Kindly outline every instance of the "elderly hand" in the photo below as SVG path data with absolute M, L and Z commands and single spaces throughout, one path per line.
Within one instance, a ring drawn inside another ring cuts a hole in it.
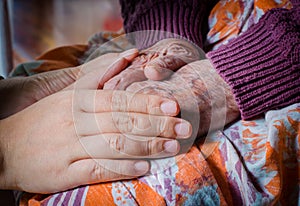
M 71 84 L 77 79 L 81 78 L 88 73 L 98 69 L 105 69 L 112 65 L 111 70 L 117 69 L 121 68 L 119 66 L 123 68 L 138 55 L 138 50 L 134 49 L 126 51 L 122 53 L 112 53 L 104 55 L 86 64 L 81 66 L 48 72 L 38 74 L 28 77 L 17 77 L 4 80 L 0 80 L 0 93 L 1 99 L 6 100 L 0 102 L 0 120 L 21 110 L 43 98 L 59 91 L 63 89 Z M 89 69 L 82 69 L 83 67 Z
M 164 79 L 169 76 L 176 70 L 185 65 L 193 61 L 198 60 L 204 56 L 197 48 L 190 43 L 184 40 L 178 39 L 166 39 L 160 41 L 151 47 L 141 52 L 139 56 L 135 58 L 130 66 L 119 74 L 110 80 L 104 85 L 104 89 L 113 89 L 124 90 L 132 83 L 146 80 L 148 78 L 154 80 L 159 80 Z
M 179 112 L 178 104 L 174 101 L 157 96 L 130 93 L 123 91 L 109 91 L 97 90 L 98 85 L 102 86 L 108 79 L 120 71 L 124 65 L 112 66 L 105 70 L 99 68 L 95 70 L 89 71 L 94 65 L 93 61 L 81 70 L 85 74 L 66 89 L 46 97 L 19 112 L 0 121 L 0 156 L 1 160 L 0 185 L 2 189 L 13 189 L 36 193 L 52 193 L 76 187 L 80 185 L 133 178 L 146 174 L 150 167 L 147 161 L 141 159 L 166 157 L 176 155 L 180 148 L 176 139 L 188 139 L 192 134 L 190 122 L 175 117 Z
M 239 117 L 239 110 L 229 87 L 218 74 L 208 60 L 201 60 L 189 64 L 181 68 L 168 79 L 163 81 L 153 81 L 149 80 L 141 82 L 134 83 L 126 89 L 127 91 L 148 94 L 160 95 L 172 99 L 176 100 L 179 104 L 181 112 L 181 117 L 192 123 L 194 132 L 198 132 L 199 136 L 206 134 L 209 130 L 213 130 L 221 128 L 225 125 L 233 121 Z

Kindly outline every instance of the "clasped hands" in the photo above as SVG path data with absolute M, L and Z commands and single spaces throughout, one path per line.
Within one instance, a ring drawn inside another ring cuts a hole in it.
M 191 112 L 189 101 L 196 101 L 201 115 L 205 113 L 207 98 L 199 98 L 206 90 L 201 89 L 201 82 L 197 82 L 197 78 L 188 79 L 195 73 L 190 68 L 198 67 L 196 62 L 185 65 L 198 59 L 198 51 L 186 42 L 181 40 L 167 39 L 146 50 L 139 57 L 137 50 L 129 50 L 120 54 L 110 54 L 104 55 L 82 66 L 41 74 L 24 79 L 1 80 L 5 83 L 6 90 L 1 90 L 1 95 L 7 99 L 2 105 L 0 127 L 1 131 L 0 146 L 2 160 L 0 182 L 2 189 L 14 189 L 40 193 L 51 193 L 69 189 L 85 184 L 90 184 L 122 179 L 128 179 L 144 175 L 149 171 L 149 163 L 141 159 L 166 157 L 176 155 L 180 148 L 177 139 L 188 139 L 192 133 L 191 123 L 193 119 L 187 121 L 176 116 L 183 111 Z M 173 86 L 168 86 L 175 83 L 180 88 L 180 84 L 189 84 L 196 90 L 191 90 L 192 97 Z M 202 134 L 207 130 L 207 123 L 201 119 L 207 118 L 200 118 L 200 124 L 193 128 L 194 132 Z M 126 89 L 127 91 L 100 90 L 103 86 L 107 89 Z M 213 102 L 219 108 L 229 113 L 223 105 Z M 229 100 L 233 99 L 231 94 L 225 91 Z M 177 75 L 171 75 L 171 70 L 177 70 Z M 156 80 L 168 79 L 163 81 L 146 80 L 147 77 Z M 207 71 L 206 67 L 201 67 L 204 75 Z M 234 102 L 230 105 L 237 111 Z M 210 68 L 208 62 L 203 64 Z M 130 66 L 121 72 L 131 62 Z M 193 87 L 195 82 L 199 86 Z M 204 85 L 213 85 L 213 83 L 208 83 Z
M 192 44 L 184 40 L 178 39 L 166 39 L 160 41 L 151 47 L 140 52 L 140 55 L 134 59 L 132 63 L 128 68 L 105 83 L 104 89 L 124 90 L 136 93 L 150 94 L 157 95 L 173 99 L 179 103 L 181 113 L 181 117 L 192 123 L 195 136 L 204 136 L 207 132 L 222 128 L 237 119 L 240 115 L 238 107 L 230 88 L 228 84 L 221 78 L 208 59 L 203 59 L 205 58 L 201 49 L 197 48 Z

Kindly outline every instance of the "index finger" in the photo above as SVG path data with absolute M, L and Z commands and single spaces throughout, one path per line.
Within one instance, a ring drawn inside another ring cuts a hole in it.
M 163 115 L 176 116 L 179 112 L 179 106 L 176 101 L 165 98 L 155 95 L 140 94 L 136 93 L 131 93 L 126 91 L 108 90 L 81 90 L 76 92 L 77 97 L 79 101 L 76 102 L 81 110 L 85 112 L 89 113 L 112 112 L 110 111 L 119 112 L 132 112 L 149 114 L 158 115 Z

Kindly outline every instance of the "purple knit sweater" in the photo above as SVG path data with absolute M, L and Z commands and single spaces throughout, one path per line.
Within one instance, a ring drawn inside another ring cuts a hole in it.
M 257 24 L 253 26 L 245 33 L 216 50 L 207 53 L 207 56 L 221 76 L 231 87 L 237 103 L 238 103 L 241 113 L 243 119 L 248 119 L 261 114 L 271 109 L 277 109 L 300 101 L 300 8 L 294 4 L 294 8 L 290 10 L 280 9 L 273 9 L 266 13 Z M 179 35 L 191 41 L 201 47 L 203 46 L 203 40 L 207 31 L 206 29 L 208 14 L 215 2 L 210 1 L 188 0 L 150 0 L 138 1 L 120 0 L 124 21 L 124 25 L 126 32 L 131 32 L 143 30 L 158 30 L 171 32 Z M 143 48 L 150 46 L 160 39 L 147 37 L 142 41 L 137 42 L 138 47 Z

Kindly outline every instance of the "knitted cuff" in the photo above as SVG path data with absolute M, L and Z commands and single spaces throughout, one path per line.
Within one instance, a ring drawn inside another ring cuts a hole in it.
M 300 16 L 296 9 L 289 10 L 281 9 L 273 9 L 266 13 L 258 23 L 250 28 L 247 32 L 243 34 L 234 40 L 214 51 L 208 53 L 207 55 L 216 69 L 226 82 L 230 85 L 240 109 L 241 113 L 243 119 L 251 118 L 261 114 L 271 109 L 275 109 L 289 105 L 293 103 L 300 102 L 300 45 L 299 22 Z
M 188 40 L 200 47 L 203 47 L 202 35 L 202 31 L 205 27 L 203 20 L 208 17 L 207 7 L 211 7 L 213 3 L 207 4 L 207 1 L 191 0 L 180 0 L 176 1 L 168 0 L 160 0 L 131 1 L 121 0 L 122 12 L 124 22 L 124 26 L 126 33 L 135 32 L 135 36 L 136 46 L 140 49 L 146 48 L 165 38 L 183 38 Z

